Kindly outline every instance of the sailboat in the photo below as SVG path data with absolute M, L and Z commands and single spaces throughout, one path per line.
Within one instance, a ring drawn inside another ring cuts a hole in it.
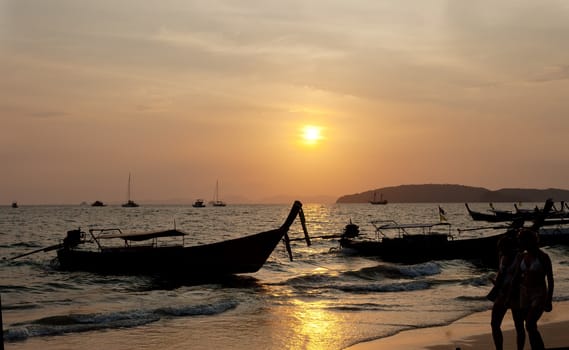
M 126 203 L 122 204 L 122 207 L 139 207 L 139 205 L 137 203 L 130 199 L 131 193 L 130 187 L 131 185 L 131 175 L 129 172 L 128 186 L 127 195 L 128 199 Z
M 213 206 L 220 207 L 225 207 L 226 205 L 226 203 L 219 199 L 219 184 L 217 180 L 216 183 L 214 195 L 214 199 L 212 203 Z
M 374 190 L 374 196 L 373 200 L 370 201 L 371 204 L 376 205 L 384 205 L 388 203 L 388 201 L 384 199 L 383 198 L 383 194 L 380 194 L 380 198 L 381 199 L 377 200 L 376 195 L 377 194 Z

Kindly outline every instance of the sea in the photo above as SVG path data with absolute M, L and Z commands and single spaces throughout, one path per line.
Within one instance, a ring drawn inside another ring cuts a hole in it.
M 104 275 L 86 272 L 69 272 L 58 269 L 54 251 L 33 254 L 13 260 L 14 256 L 60 243 L 68 229 L 119 228 L 125 232 L 169 229 L 175 227 L 186 232 L 185 245 L 209 243 L 243 236 L 279 227 L 289 212 L 291 205 L 229 205 L 225 207 L 194 208 L 189 205 L 143 205 L 137 208 L 76 206 L 40 206 L 0 207 L 0 287 L 5 349 L 297 349 L 324 350 L 343 349 L 357 343 L 390 336 L 404 330 L 443 325 L 473 313 L 490 309 L 492 305 L 485 297 L 490 289 L 489 277 L 494 275 L 494 269 L 463 260 L 433 261 L 410 265 L 385 262 L 375 257 L 363 257 L 339 248 L 338 239 L 314 239 L 309 247 L 302 241 L 292 242 L 293 262 L 289 259 L 284 244 L 279 244 L 261 270 L 255 273 L 201 282 L 170 280 L 156 276 Z M 439 221 L 439 206 L 443 209 L 456 239 L 479 236 L 504 232 L 496 225 L 471 221 L 462 203 L 433 203 L 373 205 L 369 204 L 317 204 L 305 203 L 303 207 L 310 237 L 340 235 L 345 225 L 351 221 L 360 226 L 361 234 L 376 237 L 373 220 L 393 220 L 399 223 L 433 223 Z M 554 301 L 569 300 L 569 260 L 567 247 L 548 247 L 543 249 L 552 257 L 555 280 Z M 303 237 L 301 224 L 296 220 L 289 233 L 291 238 Z M 471 203 L 472 210 L 486 211 L 489 203 Z M 510 209 L 511 204 L 495 203 L 496 209 Z M 529 208 L 542 203 L 526 203 Z

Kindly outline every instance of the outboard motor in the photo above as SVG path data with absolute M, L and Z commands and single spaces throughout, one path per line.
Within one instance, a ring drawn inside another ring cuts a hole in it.
M 355 224 L 352 223 L 351 218 L 350 221 L 344 228 L 343 235 L 342 233 L 342 238 L 354 238 L 358 236 L 359 234 L 359 226 Z
M 67 248 L 72 248 L 76 246 L 81 243 L 82 235 L 82 231 L 79 229 L 75 229 L 77 230 L 73 230 L 67 231 L 67 236 L 64 238 L 63 242 L 64 248 L 69 249 Z

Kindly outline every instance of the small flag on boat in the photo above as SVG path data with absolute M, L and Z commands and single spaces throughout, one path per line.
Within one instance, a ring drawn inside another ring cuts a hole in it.
M 440 219 L 441 222 L 446 221 L 447 221 L 446 214 L 446 213 L 442 207 L 440 206 L 438 207 L 439 211 L 439 215 Z

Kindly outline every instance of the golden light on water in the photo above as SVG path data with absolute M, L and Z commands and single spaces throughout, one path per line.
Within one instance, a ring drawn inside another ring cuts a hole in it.
M 297 300 L 294 314 L 294 318 L 298 321 L 293 325 L 295 334 L 302 335 L 303 340 L 301 344 L 294 344 L 299 348 L 314 350 L 326 350 L 333 348 L 333 344 L 337 345 L 340 341 L 339 337 L 342 332 L 338 329 L 343 326 L 342 320 L 337 314 L 326 311 L 326 304 L 323 302 L 312 302 L 308 303 Z

